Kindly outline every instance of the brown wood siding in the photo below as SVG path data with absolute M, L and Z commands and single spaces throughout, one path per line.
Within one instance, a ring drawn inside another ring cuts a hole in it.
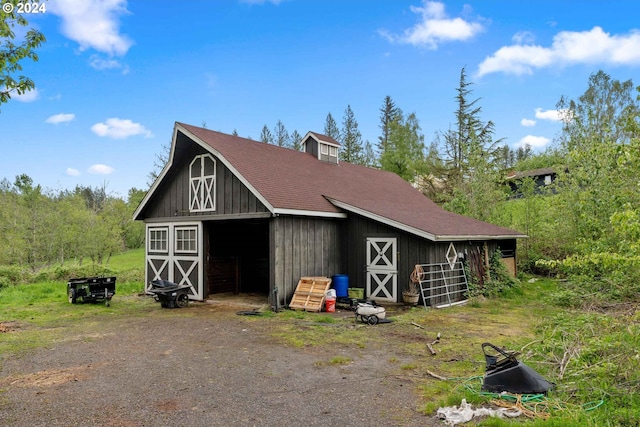
M 342 274 L 343 270 L 340 239 L 341 235 L 340 231 L 343 221 L 331 219 L 285 216 L 278 216 L 271 221 L 271 266 L 272 286 L 278 287 L 279 304 L 288 303 L 300 278 L 304 276 L 323 276 L 330 277 L 336 274 Z
M 416 264 L 447 263 L 446 255 L 450 242 L 434 242 L 393 228 L 358 215 L 352 214 L 347 221 L 348 239 L 343 251 L 347 265 L 347 273 L 349 277 L 349 287 L 366 288 L 366 237 L 397 237 L 398 265 L 398 274 L 397 278 L 399 299 L 402 292 L 408 288 L 410 274 Z M 472 249 L 478 247 L 482 248 L 484 241 L 455 241 L 454 246 L 458 253 L 467 253 Z M 489 252 L 493 253 L 497 247 L 506 247 L 515 248 L 515 239 L 495 241 L 487 242 Z
M 204 212 L 189 212 L 189 165 L 195 156 L 207 153 L 207 151 L 179 133 L 176 145 L 176 153 L 174 159 L 174 169 L 170 170 L 161 184 L 157 189 L 142 215 L 143 218 L 160 218 L 193 217 L 217 215 L 264 213 L 269 211 L 226 166 L 216 158 L 216 210 Z

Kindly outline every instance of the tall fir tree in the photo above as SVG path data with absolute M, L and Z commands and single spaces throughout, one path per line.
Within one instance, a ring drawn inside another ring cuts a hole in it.
M 380 109 L 380 124 L 379 126 L 382 132 L 378 139 L 378 143 L 377 148 L 380 155 L 386 150 L 390 131 L 389 127 L 392 122 L 401 119 L 402 112 L 395 104 L 390 96 L 386 96 L 383 102 L 383 105 Z
M 275 145 L 282 147 L 290 147 L 290 136 L 284 125 L 281 120 L 278 120 L 275 127 L 273 132 L 274 140 Z
M 291 133 L 290 137 L 291 143 L 291 148 L 299 152 L 302 148 L 302 137 L 297 130 L 295 130 Z
M 264 143 L 270 144 L 274 144 L 274 139 L 272 134 L 266 124 L 265 124 L 262 129 L 260 136 L 260 141 Z
M 330 112 L 329 112 L 326 117 L 323 134 L 330 137 L 340 142 L 341 138 L 340 131 L 335 120 Z
M 364 164 L 363 146 L 362 137 L 358 127 L 358 123 L 349 104 L 345 111 L 342 124 L 341 141 L 340 160 L 356 164 Z

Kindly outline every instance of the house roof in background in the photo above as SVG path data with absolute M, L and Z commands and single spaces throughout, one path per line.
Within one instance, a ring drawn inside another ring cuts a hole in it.
M 551 167 L 541 168 L 531 170 L 523 171 L 512 171 L 507 177 L 507 179 L 521 179 L 527 177 L 533 177 L 549 175 L 556 174 L 555 168 Z
M 322 161 L 310 154 L 222 133 L 182 123 L 176 123 L 176 129 L 218 157 L 264 203 L 273 214 L 299 214 L 315 216 L 344 216 L 344 211 L 353 212 L 431 240 L 475 240 L 527 237 L 519 232 L 446 211 L 437 205 L 396 174 L 345 162 L 334 164 Z M 141 212 L 151 195 L 147 195 L 137 212 Z M 155 183 L 150 192 L 156 188 Z

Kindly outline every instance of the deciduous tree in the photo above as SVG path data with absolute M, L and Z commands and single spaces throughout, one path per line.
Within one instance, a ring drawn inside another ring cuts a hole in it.
M 16 40 L 16 30 L 20 35 L 24 30 L 20 27 L 28 27 L 28 22 L 24 15 L 16 13 L 16 7 L 20 0 L 3 0 L 3 7 L 0 11 L 0 105 L 9 101 L 14 93 L 20 95 L 35 89 L 35 82 L 26 76 L 17 75 L 22 69 L 22 64 L 25 59 L 38 60 L 38 56 L 35 50 L 46 41 L 45 36 L 39 31 L 32 28 L 26 31 L 21 39 Z M 45 2 L 41 5 L 46 7 Z M 11 12 L 7 13 L 10 8 Z

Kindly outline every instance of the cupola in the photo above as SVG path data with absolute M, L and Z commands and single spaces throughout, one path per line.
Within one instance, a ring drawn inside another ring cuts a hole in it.
M 303 139 L 302 146 L 304 152 L 314 155 L 318 160 L 327 162 L 329 163 L 338 164 L 338 152 L 340 145 L 335 139 L 325 135 L 313 132 L 308 132 Z

